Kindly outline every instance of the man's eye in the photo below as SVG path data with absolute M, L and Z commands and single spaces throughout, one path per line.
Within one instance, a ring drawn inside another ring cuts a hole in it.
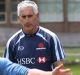
M 26 18 L 30 18 L 34 15 L 29 15 L 25 16 L 20 16 L 25 19 Z
M 28 15 L 28 18 L 30 18 L 34 15 Z
M 22 16 L 22 18 L 26 18 L 26 16 Z

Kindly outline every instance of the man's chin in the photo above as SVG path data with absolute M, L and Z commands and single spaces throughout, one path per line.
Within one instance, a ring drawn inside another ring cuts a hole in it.
M 25 28 L 24 31 L 28 33 L 31 33 L 32 32 L 32 28 Z

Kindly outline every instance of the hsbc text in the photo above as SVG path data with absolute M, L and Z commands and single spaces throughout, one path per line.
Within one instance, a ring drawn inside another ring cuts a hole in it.
M 35 58 L 20 58 L 22 59 L 17 59 L 18 64 L 23 64 L 21 65 L 28 64 L 35 64 Z

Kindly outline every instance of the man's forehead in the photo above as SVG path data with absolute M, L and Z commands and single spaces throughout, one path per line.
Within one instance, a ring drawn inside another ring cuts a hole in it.
M 34 14 L 33 8 L 29 6 L 30 7 L 22 7 L 20 10 L 21 13 L 28 14 Z
M 31 6 L 23 6 L 25 7 L 21 7 L 20 10 L 26 10 L 24 11 L 28 10 L 29 12 L 29 10 L 32 11 L 33 11 L 33 7 Z

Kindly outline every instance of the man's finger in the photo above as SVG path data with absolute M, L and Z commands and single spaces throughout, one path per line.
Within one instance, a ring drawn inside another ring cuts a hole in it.
M 64 69 L 66 70 L 62 69 L 59 69 L 60 72 L 66 75 L 73 75 L 71 71 L 71 69 Z
M 59 69 L 63 68 L 63 64 L 62 64 L 58 66 L 57 65 L 56 69 Z
M 70 72 L 71 70 L 72 69 L 67 69 L 63 70 L 65 69 L 60 69 L 61 72 Z

